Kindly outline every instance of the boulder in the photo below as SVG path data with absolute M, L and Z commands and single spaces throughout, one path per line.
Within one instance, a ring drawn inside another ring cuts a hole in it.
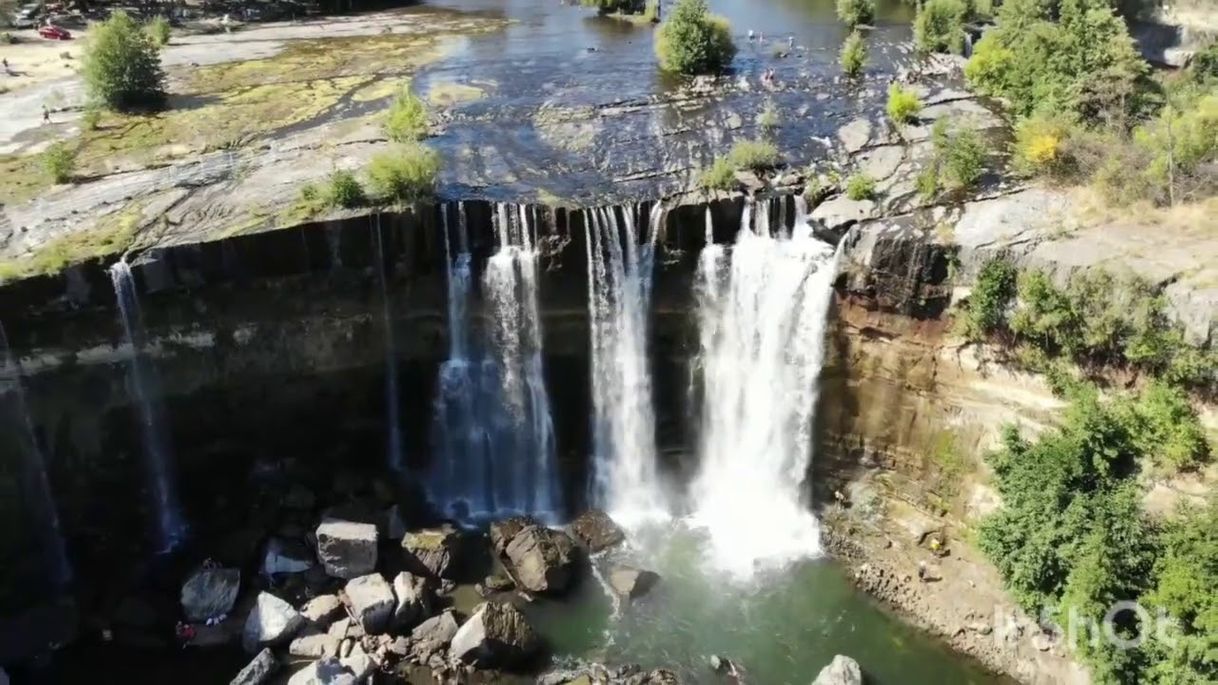
M 413 629 L 411 633 L 411 639 L 420 650 L 437 651 L 448 646 L 460 628 L 453 611 L 445 611 L 440 614 L 424 621 Z
M 507 545 L 506 553 L 516 581 L 525 591 L 541 593 L 545 592 L 558 593 L 565 591 L 574 579 L 576 559 L 574 541 L 565 533 L 539 526 L 531 526 L 520 531 Z
M 288 651 L 291 656 L 310 658 L 318 658 L 337 655 L 340 642 L 340 638 L 324 633 L 313 633 L 308 635 L 304 635 L 294 638 L 289 645 Z
M 377 530 L 375 524 L 361 523 L 336 519 L 330 519 L 322 522 L 316 530 L 317 555 L 328 575 L 338 578 L 351 579 L 370 573 L 375 570 L 377 559 Z
M 333 657 L 325 657 L 309 664 L 292 675 L 288 681 L 288 685 L 355 685 L 357 681 L 355 675 L 350 668 Z
M 354 620 L 358 622 L 366 634 L 380 633 L 387 627 L 397 604 L 392 586 L 378 573 L 373 573 L 349 580 L 344 589 L 347 605 Z
M 278 668 L 279 664 L 269 648 L 264 648 L 230 681 L 230 685 L 261 685 L 270 681 L 271 677 Z M 7 679 L 0 679 L 0 685 L 7 685 Z
M 431 585 L 426 578 L 406 572 L 401 572 L 395 577 L 393 583 L 393 591 L 396 598 L 396 606 L 393 613 L 393 624 L 400 628 L 407 629 L 412 628 L 431 616 L 437 599 Z
M 540 522 L 532 516 L 523 515 L 514 516 L 491 523 L 489 527 L 489 534 L 493 549 L 497 555 L 503 554 L 512 538 L 522 530 L 531 526 L 541 526 Z
M 186 619 L 191 622 L 202 622 L 208 619 L 228 614 L 232 609 L 237 597 L 240 585 L 240 570 L 224 568 L 201 568 L 189 577 L 181 588 L 180 601 Z
M 305 623 L 304 617 L 285 601 L 266 592 L 260 592 L 245 622 L 242 640 L 243 646 L 247 652 L 253 653 L 264 647 L 276 645 L 290 640 Z
M 611 570 L 608 580 L 610 586 L 619 597 L 630 600 L 643 596 L 659 581 L 660 576 L 653 572 L 628 566 L 617 566 Z
M 622 528 L 604 512 L 599 510 L 588 510 L 575 519 L 570 526 L 570 530 L 575 540 L 593 554 L 618 545 L 625 541 L 626 535 Z
M 464 558 L 464 541 L 462 533 L 451 525 L 409 532 L 403 536 L 402 543 L 404 562 L 408 570 L 414 574 L 437 578 L 454 578 L 460 575 Z
M 348 638 L 357 639 L 364 637 L 365 632 L 359 623 L 354 621 L 347 616 L 336 621 L 328 628 L 327 633 L 335 637 L 340 640 Z
M 836 655 L 832 662 L 820 671 L 812 685 L 862 685 L 863 681 L 862 671 L 859 665 L 854 659 L 841 655 Z
M 262 574 L 268 577 L 277 574 L 285 574 L 306 572 L 316 564 L 306 545 L 280 538 L 271 538 L 267 544 L 262 565 Z
M 456 660 L 469 664 L 475 663 L 481 668 L 510 668 L 524 664 L 538 653 L 541 647 L 541 641 L 521 612 L 511 604 L 496 602 L 486 602 L 478 606 L 473 614 L 458 630 L 451 641 L 450 654 Z
M 378 664 L 375 658 L 367 653 L 361 645 L 356 644 L 347 655 L 340 659 L 340 663 L 353 674 L 356 682 L 364 682 L 376 669 Z
M 310 623 L 323 630 L 329 627 L 332 623 L 345 615 L 345 607 L 337 595 L 331 594 L 326 594 L 315 597 L 307 602 L 301 609 L 301 613 Z

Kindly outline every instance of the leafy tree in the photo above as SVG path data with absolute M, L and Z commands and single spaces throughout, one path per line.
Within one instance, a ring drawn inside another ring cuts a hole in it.
M 980 340 L 1003 327 L 1006 322 L 1006 313 L 1016 292 L 1017 269 L 1007 259 L 995 258 L 984 263 L 980 271 L 976 282 L 968 298 L 968 304 L 961 321 L 962 333 L 969 339 Z
M 344 170 L 335 170 L 330 175 L 326 192 L 326 204 L 333 207 L 350 208 L 355 208 L 365 203 L 367 198 L 363 188 L 352 172 Z
M 667 71 L 685 74 L 717 73 L 728 66 L 735 55 L 736 49 L 731 37 L 730 27 L 726 20 L 710 14 L 705 0 L 679 0 L 659 28 L 656 39 L 655 47 L 661 68 Z
M 962 55 L 966 39 L 965 25 L 969 12 L 964 0 L 929 0 L 919 8 L 914 23 L 914 31 L 915 43 L 919 49 L 925 52 L 950 52 Z
M 906 88 L 897 83 L 892 83 L 889 88 L 886 109 L 888 116 L 893 123 L 899 124 L 916 122 L 918 115 L 922 108 L 922 102 L 914 91 Z
M 642 14 L 646 8 L 646 4 L 641 0 L 580 0 L 583 6 L 596 8 L 600 14 Z
M 853 30 L 843 44 L 840 55 L 840 61 L 843 71 L 847 76 L 856 77 L 861 73 L 867 57 L 867 49 L 862 36 L 858 30 Z
M 163 74 L 160 64 L 159 49 L 131 16 L 120 10 L 112 13 L 110 18 L 93 27 L 82 61 L 82 72 L 90 99 L 110 109 L 123 111 L 159 106 L 164 102 Z
M 404 86 L 391 105 L 385 120 L 385 130 L 390 139 L 397 142 L 412 142 L 420 140 L 427 135 L 429 127 L 427 111 L 423 101 L 412 93 L 408 86 Z
M 76 162 L 76 153 L 62 141 L 57 141 L 49 146 L 43 155 L 43 165 L 47 173 L 55 183 L 66 183 L 72 180 Z
M 149 36 L 154 43 L 159 46 L 163 46 L 169 43 L 171 34 L 171 27 L 169 21 L 163 16 L 158 15 L 149 21 L 146 28 Z
M 837 0 L 837 16 L 850 27 L 868 24 L 872 21 L 875 15 L 875 0 Z
M 368 171 L 370 189 L 380 198 L 405 203 L 413 203 L 430 197 L 434 192 L 440 165 L 438 153 L 425 146 L 417 143 L 408 143 L 390 152 L 378 154 L 371 159 Z

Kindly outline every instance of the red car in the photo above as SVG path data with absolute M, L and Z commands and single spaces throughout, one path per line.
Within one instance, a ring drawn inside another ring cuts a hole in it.
M 62 27 L 51 25 L 47 25 L 38 29 L 38 34 L 43 38 L 55 40 L 66 40 L 71 39 L 71 33 Z

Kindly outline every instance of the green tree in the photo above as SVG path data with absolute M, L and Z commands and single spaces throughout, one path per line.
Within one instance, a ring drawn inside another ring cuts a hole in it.
M 914 91 L 906 88 L 897 83 L 892 83 L 889 88 L 886 110 L 891 121 L 896 124 L 915 123 L 918 115 L 922 108 L 922 102 Z
M 847 76 L 855 77 L 861 74 L 867 58 L 867 49 L 862 36 L 858 30 L 853 30 L 843 44 L 840 55 L 840 61 L 843 71 Z
M 918 9 L 914 24 L 915 45 L 924 52 L 949 52 L 963 54 L 966 37 L 965 24 L 969 12 L 964 0 L 929 0 Z
M 160 106 L 164 101 L 163 74 L 160 63 L 159 48 L 130 16 L 120 10 L 112 13 L 110 18 L 93 27 L 82 61 L 82 72 L 90 99 L 110 109 L 123 111 Z
M 837 0 L 836 8 L 838 17 L 850 27 L 868 24 L 875 18 L 875 0 Z
M 423 101 L 411 92 L 408 86 L 404 86 L 391 105 L 384 124 L 386 133 L 391 140 L 404 143 L 418 141 L 427 135 L 429 128 L 428 115 Z
M 730 28 L 726 20 L 710 14 L 705 0 L 679 0 L 668 17 L 659 27 L 655 45 L 656 52 L 661 68 L 667 71 L 685 74 L 717 73 L 729 65 L 737 50 L 731 38 Z
M 76 162 L 76 153 L 61 140 L 51 144 L 43 154 L 43 166 L 47 173 L 55 183 L 66 183 L 72 180 Z
M 169 21 L 163 16 L 158 15 L 149 21 L 146 28 L 149 36 L 156 45 L 163 46 L 169 43 L 171 35 L 171 27 Z
M 368 167 L 369 187 L 378 198 L 409 204 L 431 197 L 434 193 L 440 167 L 439 154 L 420 143 L 409 143 L 400 146 L 389 152 L 379 154 L 373 157 Z

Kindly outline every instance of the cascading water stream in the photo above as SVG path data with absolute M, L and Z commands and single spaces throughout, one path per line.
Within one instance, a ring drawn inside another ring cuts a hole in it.
M 132 272 L 126 261 L 119 261 L 109 268 L 127 341 L 132 350 L 128 366 L 128 390 L 136 401 L 144 451 L 146 476 L 153 500 L 155 520 L 155 540 L 158 550 L 163 553 L 172 551 L 185 537 L 187 528 L 179 507 L 170 445 L 159 409 L 156 374 L 145 358 L 140 308 Z
M 650 237 L 640 243 L 633 209 L 622 208 L 620 226 L 617 207 L 585 210 L 593 411 L 593 501 L 607 509 L 619 521 L 629 526 L 645 521 L 668 518 L 656 468 L 655 422 L 647 347 L 651 289 L 654 261 L 654 242 L 662 215 L 658 203 L 650 216 Z
M 0 361 L 4 364 L 0 377 L 0 396 L 11 409 L 10 415 L 15 429 L 0 441 L 1 445 L 13 440 L 19 443 L 18 450 L 25 456 L 22 491 L 28 500 L 38 535 L 39 547 L 44 551 L 46 572 L 54 587 L 63 588 L 71 579 L 72 573 L 46 468 L 46 463 L 25 398 L 21 368 L 11 353 L 4 327 L 0 323 Z
M 385 253 L 380 214 L 376 214 L 373 220 L 374 233 L 376 248 L 376 267 L 382 298 L 382 310 L 385 340 L 386 408 L 387 439 L 386 456 L 386 466 L 392 473 L 401 473 L 403 469 L 403 442 L 400 424 L 400 405 L 398 381 L 397 355 L 388 286 L 388 279 L 385 267 Z
M 781 224 L 777 235 L 771 233 L 769 201 L 758 206 L 754 223 L 752 206 L 746 206 L 735 245 L 730 249 L 708 242 L 699 258 L 696 280 L 700 329 L 701 394 L 700 471 L 692 486 L 693 522 L 710 533 L 712 562 L 739 577 L 747 577 L 759 569 L 820 552 L 819 525 L 801 497 L 812 454 L 812 421 L 823 357 L 825 324 L 835 266 L 833 247 L 813 237 L 810 226 L 799 222 L 789 234 Z

